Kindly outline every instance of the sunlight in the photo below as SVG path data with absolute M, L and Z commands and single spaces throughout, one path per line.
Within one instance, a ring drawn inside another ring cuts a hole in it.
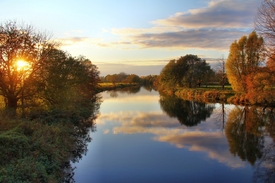
M 16 62 L 17 70 L 19 70 L 17 71 L 24 70 L 29 67 L 30 67 L 30 64 L 27 62 L 23 60 L 19 60 Z

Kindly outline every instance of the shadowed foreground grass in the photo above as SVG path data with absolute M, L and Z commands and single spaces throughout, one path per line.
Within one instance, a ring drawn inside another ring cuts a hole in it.
M 87 150 L 87 143 L 91 141 L 89 134 L 89 132 L 94 130 L 94 120 L 96 115 L 91 109 L 84 109 L 68 111 L 56 109 L 42 112 L 31 115 L 27 119 L 18 118 L 0 114 L 0 183 L 12 183 L 17 182 L 32 183 L 49 182 L 53 183 L 66 182 L 73 182 L 73 167 L 71 167 L 71 162 L 77 162 Z

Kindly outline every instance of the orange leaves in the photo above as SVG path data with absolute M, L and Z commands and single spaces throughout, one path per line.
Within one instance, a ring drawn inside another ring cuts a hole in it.
M 273 87 L 275 82 L 275 78 L 274 76 L 269 69 L 265 68 L 259 68 L 256 73 L 252 73 L 246 77 L 247 93 L 247 97 L 251 103 L 271 103 L 275 102 L 274 89 Z
M 231 84 L 233 89 L 238 92 L 247 92 L 248 88 L 247 89 L 246 78 L 247 76 L 255 72 L 255 70 L 259 67 L 261 62 L 262 62 L 264 46 L 263 38 L 258 36 L 254 30 L 248 37 L 244 36 L 240 38 L 238 42 L 236 41 L 233 42 L 230 47 L 230 53 L 227 61 L 226 64 L 227 75 L 230 83 Z

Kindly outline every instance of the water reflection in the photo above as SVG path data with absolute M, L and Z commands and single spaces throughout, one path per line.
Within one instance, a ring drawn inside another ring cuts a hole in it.
M 208 104 L 192 101 L 187 101 L 169 96 L 160 96 L 156 93 L 140 89 L 139 94 L 131 95 L 125 91 L 121 92 L 117 91 L 118 97 L 114 98 L 110 98 L 110 93 L 103 94 L 105 99 L 101 107 L 101 114 L 97 121 L 97 126 L 100 130 L 95 134 L 94 143 L 100 140 L 100 146 L 106 146 L 105 151 L 90 155 L 89 162 L 96 164 L 101 168 L 97 169 L 91 165 L 91 169 L 96 169 L 99 175 L 93 175 L 100 177 L 98 182 L 104 182 L 105 178 L 109 176 L 109 182 L 115 182 L 119 180 L 118 176 L 124 180 L 130 182 L 134 182 L 135 177 L 139 176 L 139 180 L 160 180 L 159 182 L 166 182 L 157 178 L 165 172 L 171 182 L 203 182 L 207 181 L 212 182 L 263 182 L 275 182 L 275 124 L 275 118 L 272 110 L 262 108 L 233 106 L 224 104 Z M 150 167 L 155 173 L 149 174 L 146 167 Z M 127 175 L 121 174 L 120 170 L 127 170 Z M 175 176 L 175 172 L 180 171 L 181 176 Z M 106 172 L 116 172 L 115 175 Z M 135 174 L 137 169 L 140 174 Z M 193 159 L 186 158 L 192 156 Z M 206 178 L 211 176 L 211 180 Z M 160 165 L 159 161 L 164 162 Z M 97 161 L 100 156 L 100 162 Z M 216 170 L 211 172 L 207 170 Z M 120 167 L 119 170 L 115 167 Z
M 264 146 L 264 137 L 262 132 L 263 128 L 262 128 L 264 123 L 263 118 L 261 118 L 256 108 L 240 107 L 236 107 L 230 112 L 226 126 L 226 135 L 230 147 L 230 151 L 235 157 L 235 155 L 239 156 L 242 160 L 247 161 L 254 165 L 255 161 L 262 157 L 262 150 Z
M 212 113 L 214 108 L 214 105 L 206 105 L 205 103 L 192 101 L 183 100 L 179 98 L 172 96 L 163 96 L 165 95 L 161 96 L 159 101 L 161 107 L 164 112 L 171 117 L 177 118 L 181 124 L 188 126 L 193 126 L 197 125 L 202 121 L 206 120 Z
M 257 112 L 259 113 L 258 116 L 260 116 L 265 127 L 265 134 L 266 132 L 265 138 L 265 142 L 264 147 L 262 150 L 262 156 L 260 160 L 256 162 L 256 170 L 253 177 L 254 182 L 266 182 L 271 183 L 275 182 L 275 114 L 273 110 L 271 109 L 263 110 L 259 110 L 258 108 Z
M 244 162 L 237 158 L 231 155 L 226 138 L 220 130 L 216 128 L 214 117 L 210 118 L 211 114 L 214 112 L 215 106 L 212 104 L 207 104 L 199 102 L 183 100 L 179 98 L 168 96 L 160 96 L 159 103 L 162 110 L 156 111 L 121 111 L 101 114 L 97 123 L 107 125 L 107 122 L 117 124 L 110 130 L 104 130 L 104 134 L 108 134 L 112 132 L 114 135 L 125 134 L 153 134 L 152 140 L 159 142 L 164 142 L 172 145 L 178 148 L 186 148 L 193 152 L 205 152 L 209 158 L 217 160 L 218 162 L 226 164 L 227 166 L 236 168 L 245 166 Z M 138 96 L 138 101 L 145 104 L 149 97 L 147 96 Z M 131 98 L 127 98 L 122 102 L 131 102 Z M 206 121 L 209 117 L 209 122 L 201 124 L 202 121 Z M 184 126 L 179 125 L 184 123 Z
M 113 90 L 106 92 L 109 93 L 111 97 L 115 97 L 114 98 L 119 96 L 119 93 L 124 94 L 122 93 L 133 94 L 138 93 L 140 91 L 141 87 L 142 86 L 139 85 L 135 86 L 121 88 L 117 88 Z

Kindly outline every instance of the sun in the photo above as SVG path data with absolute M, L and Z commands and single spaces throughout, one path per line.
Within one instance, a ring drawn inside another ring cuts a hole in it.
M 17 60 L 16 64 L 17 68 L 17 70 L 24 70 L 30 66 L 29 63 L 24 60 Z

